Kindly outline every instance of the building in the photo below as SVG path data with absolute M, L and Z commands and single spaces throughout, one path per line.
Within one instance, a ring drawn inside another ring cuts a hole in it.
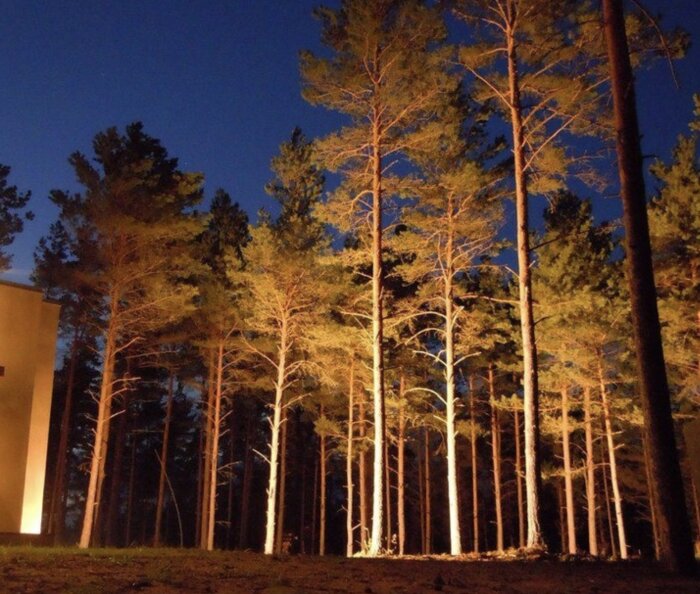
M 60 306 L 44 299 L 41 291 L 33 287 L 0 281 L 0 533 L 40 534 L 41 530 L 42 510 L 57 334 Z

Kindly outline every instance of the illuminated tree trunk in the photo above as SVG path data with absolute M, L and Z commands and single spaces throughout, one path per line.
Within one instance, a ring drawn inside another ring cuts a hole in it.
M 277 554 L 282 554 L 282 550 L 284 530 L 285 504 L 286 490 L 286 469 L 287 447 L 287 418 L 286 409 L 283 409 L 282 414 L 281 439 L 280 464 L 279 492 L 278 499 L 278 513 L 276 529 L 276 537 L 275 550 Z
M 454 331 L 456 321 L 453 306 L 453 245 L 454 237 L 453 198 L 451 193 L 448 199 L 448 217 L 447 244 L 445 253 L 444 288 L 445 330 L 445 377 L 446 393 L 445 397 L 446 413 L 446 435 L 449 524 L 450 534 L 450 551 L 452 555 L 460 555 L 462 551 L 461 543 L 457 475 L 455 415 L 454 339 Z
M 363 552 L 367 549 L 369 541 L 368 523 L 367 490 L 367 474 L 365 445 L 366 431 L 365 402 L 364 392 L 361 391 L 359 401 L 359 437 L 360 445 L 358 470 L 359 480 L 359 497 L 360 519 L 360 547 Z
M 496 546 L 498 553 L 503 552 L 504 546 L 501 483 L 501 440 L 499 412 L 496 403 L 495 382 L 493 364 L 489 364 L 488 375 L 491 415 L 491 428 L 492 450 L 494 493 L 494 501 L 496 521 L 496 530 L 497 542 Z
M 215 526 L 216 520 L 216 502 L 218 470 L 219 448 L 219 442 L 221 426 L 221 414 L 224 361 L 224 342 L 220 339 L 217 349 L 216 372 L 216 384 L 214 396 L 214 400 L 213 415 L 211 423 L 211 450 L 209 467 L 208 494 L 208 510 L 207 529 L 206 550 L 212 551 L 214 547 Z
M 589 553 L 593 556 L 598 556 L 599 553 L 598 548 L 596 527 L 597 523 L 595 469 L 591 409 L 591 389 L 587 385 L 584 389 L 584 421 L 586 452 L 586 486 L 587 520 L 589 548 Z
M 398 555 L 404 555 L 405 549 L 406 532 L 405 519 L 405 428 L 406 424 L 405 415 L 405 403 L 403 402 L 405 387 L 405 379 L 402 372 L 400 379 L 400 397 L 398 425 L 397 448 L 397 511 L 398 533 Z
M 65 502 L 66 472 L 68 453 L 68 442 L 70 431 L 70 418 L 71 420 L 76 367 L 78 359 L 79 330 L 76 326 L 72 339 L 64 403 L 61 419 L 59 441 L 57 449 L 57 455 L 56 468 L 54 474 L 48 522 L 48 532 L 54 535 L 54 542 L 61 543 L 65 526 Z
M 609 459 L 610 477 L 612 487 L 620 551 L 620 558 L 627 559 L 628 555 L 622 506 L 622 502 L 617 475 L 615 448 L 608 399 L 604 379 L 601 359 L 602 355 L 599 354 L 598 365 L 598 369 L 601 397 Z
M 209 352 L 208 372 L 207 393 L 207 399 L 206 403 L 203 407 L 204 415 L 202 420 L 204 433 L 204 447 L 201 503 L 202 505 L 200 516 L 201 516 L 199 538 L 199 545 L 201 549 L 207 549 L 210 498 L 209 500 L 211 474 L 212 456 L 213 414 L 215 399 L 215 350 L 210 347 Z
M 577 550 L 574 502 L 572 476 L 570 448 L 569 419 L 569 399 L 568 390 L 565 386 L 561 391 L 562 419 L 561 423 L 564 469 L 565 496 L 566 498 L 567 540 L 568 550 L 570 554 L 575 555 Z
M 470 430 L 471 462 L 472 509 L 473 531 L 473 552 L 479 553 L 479 509 L 478 486 L 478 463 L 476 443 L 477 436 L 476 433 L 476 424 L 474 398 L 474 388 L 472 376 L 469 377 L 469 396 Z
M 354 370 L 355 360 L 353 354 L 350 361 L 350 367 L 348 385 L 348 409 L 347 432 L 346 480 L 346 491 L 347 495 L 346 506 L 346 557 L 352 557 L 354 552 L 353 523 L 354 488 L 353 479 L 353 448 L 354 434 L 353 430 L 354 414 Z
M 626 36 L 622 0 L 603 0 L 603 12 L 612 90 L 619 174 L 625 232 L 626 261 L 639 382 L 639 389 L 649 454 L 653 493 L 659 530 L 661 561 L 674 571 L 692 575 L 696 570 L 692 539 L 676 442 L 662 344 L 653 271 L 644 182 L 644 173 L 637 115 L 634 82 Z
M 161 545 L 162 514 L 164 505 L 166 474 L 166 469 L 168 457 L 169 438 L 172 415 L 174 389 L 174 373 L 171 369 L 169 381 L 163 433 L 163 440 L 161 449 L 160 462 L 159 483 L 156 507 L 154 535 L 153 543 L 156 548 Z
M 512 129 L 516 205 L 519 305 L 523 355 L 525 466 L 525 481 L 527 520 L 527 546 L 531 548 L 545 546 L 541 531 L 540 508 L 541 485 L 539 445 L 539 403 L 536 348 L 531 281 L 531 260 L 529 237 L 528 191 L 525 170 L 525 150 L 515 33 L 513 27 L 516 16 L 516 0 L 507 0 L 508 23 L 507 32 L 507 59 L 510 107 L 510 117 Z
M 114 320 L 116 313 L 116 297 L 111 298 L 112 308 L 106 334 L 103 369 L 100 392 L 98 403 L 98 412 L 95 430 L 94 443 L 90 466 L 90 472 L 81 534 L 79 542 L 79 547 L 84 549 L 90 546 L 97 515 L 100 493 L 99 485 L 102 481 L 102 474 L 104 470 L 104 459 L 107 454 L 107 442 L 112 406 L 113 383 L 116 343 L 116 328 Z
M 284 317 L 281 323 L 280 332 L 279 357 L 277 367 L 277 376 L 275 386 L 275 397 L 273 409 L 273 416 L 271 426 L 270 454 L 269 459 L 269 475 L 267 495 L 266 528 L 264 546 L 264 553 L 271 556 L 274 551 L 274 544 L 278 479 L 279 440 L 283 401 L 283 393 L 286 381 L 287 333 L 287 321 Z
M 389 447 L 389 439 L 387 438 L 385 432 L 384 447 L 384 479 L 385 491 L 384 495 L 385 507 L 384 514 L 386 525 L 385 529 L 386 531 L 385 541 L 386 545 L 386 551 L 392 551 L 392 519 L 391 496 L 391 473 Z
M 603 478 L 604 494 L 606 505 L 606 515 L 608 526 L 609 537 L 611 549 L 611 555 L 613 559 L 618 557 L 614 533 L 613 518 L 610 503 L 610 497 L 608 483 L 607 463 L 605 461 L 605 456 L 602 444 L 601 445 L 601 457 L 603 461 L 601 466 L 603 470 Z
M 515 464 L 516 486 L 518 515 L 519 541 L 519 547 L 524 548 L 526 543 L 525 520 L 525 516 L 523 506 L 523 484 L 522 461 L 520 429 L 520 416 L 517 408 L 514 412 L 514 430 L 515 452 Z
M 372 531 L 368 551 L 368 556 L 377 556 L 381 550 L 383 521 L 384 463 L 383 459 L 385 435 L 384 398 L 383 329 L 383 272 L 382 249 L 382 184 L 381 131 L 381 103 L 379 99 L 380 86 L 377 81 L 374 88 L 375 100 L 372 116 L 372 326 L 374 432 Z

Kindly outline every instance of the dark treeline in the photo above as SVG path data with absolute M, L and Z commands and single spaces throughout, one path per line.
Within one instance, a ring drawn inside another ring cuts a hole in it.
M 632 328 L 638 301 L 625 280 L 626 254 L 638 245 L 629 229 L 624 247 L 619 222 L 596 220 L 592 204 L 615 180 L 605 178 L 625 121 L 613 118 L 613 83 L 600 8 L 596 2 L 533 0 L 465 0 L 435 5 L 415 0 L 345 0 L 339 9 L 319 8 L 324 54 L 301 53 L 302 93 L 309 102 L 342 114 L 343 127 L 324 138 L 308 139 L 297 128 L 272 160 L 267 193 L 277 202 L 276 215 L 261 208 L 255 224 L 223 189 L 204 197 L 202 174 L 188 172 L 138 123 L 96 134 L 92 154 L 70 156 L 80 190 L 50 193 L 61 214 L 36 250 L 34 280 L 63 305 L 61 331 L 66 353 L 56 374 L 46 499 L 46 529 L 59 542 L 93 546 L 169 545 L 323 554 L 431 554 L 537 549 L 622 558 L 642 553 L 682 570 L 691 543 L 668 517 L 668 502 L 698 537 L 700 512 L 680 429 L 698 408 L 698 119 L 679 140 L 672 162 L 652 164 L 655 192 L 647 206 L 670 395 L 685 490 L 659 483 L 659 439 L 650 420 L 672 413 L 641 398 Z M 688 42 L 683 32 L 660 33 L 649 15 L 630 10 L 625 27 L 607 32 L 625 40 L 633 68 L 646 66 L 656 56 L 681 57 Z M 547 198 L 542 228 L 529 225 L 533 197 Z M 499 239 L 506 224 L 516 229 L 513 244 Z M 448 39 L 446 22 L 462 42 Z

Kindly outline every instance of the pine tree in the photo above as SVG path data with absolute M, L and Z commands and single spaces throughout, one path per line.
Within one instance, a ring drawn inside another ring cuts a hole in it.
M 368 553 L 373 556 L 380 552 L 384 519 L 384 365 L 383 361 L 385 288 L 382 244 L 387 204 L 390 199 L 402 193 L 402 179 L 391 171 L 393 162 L 403 161 L 407 150 L 419 150 L 422 144 L 431 142 L 438 130 L 429 125 L 442 107 L 443 91 L 454 86 L 444 74 L 444 54 L 432 48 L 445 37 L 445 29 L 438 12 L 419 1 L 375 0 L 345 0 L 338 10 L 323 8 L 316 12 L 322 22 L 322 41 L 330 51 L 330 58 L 319 57 L 307 52 L 302 54 L 303 95 L 308 101 L 342 113 L 348 117 L 348 125 L 319 143 L 319 152 L 324 165 L 342 174 L 342 184 L 329 201 L 325 210 L 331 222 L 343 232 L 353 231 L 371 263 L 371 311 L 373 362 L 374 447 L 372 531 Z
M 571 164 L 570 156 L 557 142 L 563 131 L 592 135 L 599 124 L 593 115 L 599 107 L 596 90 L 600 82 L 596 70 L 590 69 L 578 48 L 584 43 L 584 29 L 577 26 L 575 3 L 539 0 L 464 0 L 456 4 L 455 14 L 464 21 L 476 24 L 477 39 L 473 44 L 460 48 L 460 63 L 482 85 L 481 99 L 494 101 L 511 129 L 513 158 L 517 231 L 518 274 L 523 358 L 523 376 L 528 547 L 543 546 L 540 515 L 539 426 L 537 356 L 531 273 L 529 206 L 530 196 L 558 189 Z
M 643 166 L 633 78 L 622 4 L 622 0 L 603 0 L 603 15 L 612 90 L 618 164 L 625 231 L 626 264 L 639 378 L 640 394 L 645 423 L 645 437 L 649 455 L 652 481 L 651 485 L 659 530 L 661 560 L 674 571 L 690 574 L 695 572 L 695 563 L 683 485 L 675 439 L 657 305 L 647 213 Z
M 60 219 L 73 240 L 80 243 L 85 260 L 76 264 L 76 275 L 91 291 L 105 308 L 103 324 L 103 365 L 98 412 L 80 545 L 84 548 L 90 545 L 102 495 L 112 404 L 115 394 L 125 386 L 115 372 L 117 358 L 151 331 L 182 317 L 192 302 L 195 290 L 183 282 L 194 266 L 189 246 L 200 228 L 199 219 L 188 211 L 200 200 L 201 175 L 179 172 L 176 159 L 169 158 L 159 141 L 145 134 L 140 123 L 128 125 L 123 136 L 114 127 L 96 136 L 93 143 L 96 165 L 81 153 L 73 153 L 70 162 L 84 191 L 76 194 L 54 191 L 51 198 L 60 208 Z
M 18 191 L 17 186 L 8 186 L 8 178 L 11 171 L 10 167 L 0 164 L 0 272 L 7 270 L 11 262 L 11 257 L 4 249 L 11 244 L 17 234 L 22 232 L 25 220 L 32 220 L 34 215 L 29 211 L 21 212 L 26 206 L 31 196 L 30 192 L 22 193 Z

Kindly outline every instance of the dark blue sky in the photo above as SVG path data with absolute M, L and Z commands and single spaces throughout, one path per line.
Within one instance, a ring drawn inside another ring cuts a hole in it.
M 321 109 L 306 105 L 299 94 L 298 50 L 319 48 L 319 25 L 310 13 L 319 0 L 160 0 L 4 0 L 0 28 L 0 162 L 12 166 L 10 183 L 33 193 L 31 208 L 37 216 L 10 248 L 14 255 L 13 268 L 4 278 L 23 282 L 32 268 L 32 251 L 56 215 L 47 197 L 50 188 L 77 189 L 67 158 L 76 149 L 90 154 L 90 142 L 97 131 L 141 119 L 148 133 L 161 139 L 172 156 L 177 156 L 183 169 L 205 173 L 207 197 L 222 186 L 252 214 L 271 202 L 262 189 L 270 177 L 269 161 L 297 124 L 311 137 L 333 129 L 335 118 Z M 662 62 L 640 76 L 638 92 L 645 153 L 667 158 L 678 134 L 685 131 L 692 112 L 691 94 L 700 90 L 700 47 L 693 47 L 688 57 L 677 65 L 682 88 L 675 91 L 667 68 Z M 693 34 L 700 34 L 700 6 L 697 0 L 648 0 L 647 6 L 664 11 L 666 25 L 682 25 Z M 616 214 L 616 203 L 607 199 L 596 207 L 607 218 Z

